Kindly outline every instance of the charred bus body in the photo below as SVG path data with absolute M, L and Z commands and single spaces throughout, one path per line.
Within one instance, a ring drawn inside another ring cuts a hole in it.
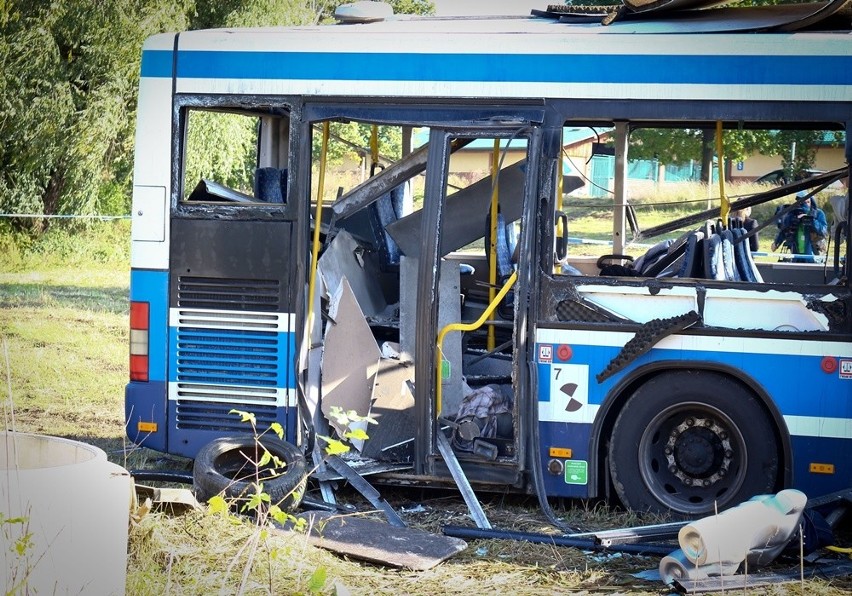
M 454 483 L 448 459 L 455 459 L 474 488 L 529 491 L 552 497 L 614 496 L 635 509 L 698 515 L 789 485 L 815 496 L 849 487 L 852 473 L 852 330 L 846 242 L 830 265 L 755 262 L 741 231 L 716 221 L 720 206 L 672 224 L 681 235 L 629 275 L 603 275 L 595 259 L 573 255 L 564 213 L 573 207 L 568 191 L 584 181 L 562 173 L 565 139 L 576 131 L 609 131 L 614 149 L 613 253 L 623 255 L 631 217 L 625 194 L 629 136 L 637 129 L 832 130 L 845 142 L 845 167 L 784 188 L 778 196 L 848 177 L 852 112 L 852 52 L 849 32 L 653 34 L 591 24 L 566 24 L 543 18 L 454 20 L 404 19 L 362 25 L 244 31 L 202 31 L 155 36 L 143 49 L 133 201 L 131 297 L 131 378 L 126 391 L 127 436 L 142 446 L 191 457 L 214 438 L 248 430 L 230 410 L 254 412 L 260 427 L 280 422 L 289 441 L 314 452 L 317 431 L 334 432 L 333 405 L 376 416 L 379 423 L 353 452 L 389 483 Z M 326 133 L 338 122 L 419 135 L 420 146 L 388 161 L 374 150 L 370 177 L 358 163 L 329 185 Z M 241 175 L 225 180 L 204 169 L 213 147 L 239 143 L 245 147 Z M 493 148 L 490 172 L 462 179 L 454 175 L 467 147 Z M 763 195 L 734 201 L 732 209 L 765 200 Z M 446 437 L 453 455 L 440 449 Z

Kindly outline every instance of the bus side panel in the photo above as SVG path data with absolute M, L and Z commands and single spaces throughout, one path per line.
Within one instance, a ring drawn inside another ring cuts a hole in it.
M 549 493 L 553 496 L 586 496 L 592 487 L 570 484 L 566 479 L 569 469 L 580 470 L 597 465 L 588 444 L 592 424 L 617 383 L 637 370 L 656 363 L 668 362 L 672 368 L 682 366 L 728 370 L 761 390 L 772 399 L 784 421 L 780 433 L 789 435 L 793 454 L 793 486 L 812 497 L 847 488 L 852 468 L 849 453 L 852 441 L 852 374 L 844 373 L 844 363 L 852 360 L 848 344 L 835 342 L 727 337 L 670 336 L 622 370 L 599 384 L 595 378 L 618 354 L 622 345 L 634 335 L 629 333 L 574 331 L 558 329 L 539 329 L 536 350 L 539 384 L 538 396 L 542 463 Z M 560 457 L 566 472 L 551 464 L 553 448 L 565 450 Z
M 281 424 L 289 441 L 296 442 L 295 333 L 291 271 L 292 223 L 285 221 L 242 221 L 172 218 L 171 275 L 169 293 L 169 354 L 168 387 L 169 452 L 194 457 L 204 444 L 223 435 L 253 432 L 251 426 L 231 410 L 251 413 L 256 416 L 257 433 L 266 431 L 273 422 Z
M 575 344 L 568 347 L 568 341 L 562 341 L 564 330 L 547 330 L 543 335 L 541 329 L 535 351 L 538 382 L 538 410 L 541 458 L 545 486 L 549 496 L 579 498 L 590 497 L 595 460 L 589 449 L 592 425 L 605 395 L 594 388 L 593 373 L 602 362 L 604 367 L 611 357 L 608 353 Z M 610 348 L 613 357 L 619 350 Z
M 850 448 L 849 441 L 840 438 L 799 436 L 793 435 L 791 439 L 794 454 L 793 471 L 796 487 L 809 496 L 821 496 L 840 490 L 848 489 L 852 473 L 852 464 L 849 457 L 836 457 L 828 454 L 848 454 Z
M 147 302 L 149 306 L 148 355 L 149 361 L 149 378 L 147 382 L 132 381 L 127 384 L 125 392 L 125 419 L 127 423 L 126 434 L 134 443 L 160 451 L 165 451 L 167 443 L 167 426 L 165 422 L 167 389 L 166 376 L 168 321 L 168 272 L 162 271 L 132 269 L 130 279 L 130 301 Z

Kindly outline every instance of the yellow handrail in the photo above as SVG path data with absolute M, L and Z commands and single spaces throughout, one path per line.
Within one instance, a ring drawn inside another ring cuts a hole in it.
M 563 192 L 564 186 L 563 163 L 563 157 L 561 153 L 557 167 L 556 204 L 556 210 L 561 213 L 564 209 L 564 199 Z M 556 229 L 556 237 L 560 239 L 563 235 L 563 224 L 562 219 L 557 218 Z M 554 274 L 558 274 L 561 270 L 561 264 L 557 263 L 554 263 Z
M 329 135 L 329 122 L 323 122 L 323 131 L 317 195 L 311 258 L 311 264 L 309 286 L 309 290 L 306 321 L 308 330 L 312 329 L 313 325 L 313 304 L 315 292 L 319 247 L 323 198 L 327 151 Z
M 497 278 L 497 248 L 498 240 L 497 236 L 499 191 L 500 143 L 500 139 L 494 139 L 492 157 L 492 190 L 489 225 L 490 229 L 490 241 L 488 249 L 489 253 L 489 301 L 493 301 L 496 292 Z M 495 341 L 494 326 L 488 328 L 487 343 L 487 349 L 492 350 L 495 346 Z
M 517 272 L 513 272 L 505 284 L 476 322 L 472 323 L 452 323 L 442 328 L 439 332 L 437 338 L 437 344 L 438 356 L 436 364 L 436 416 L 440 415 L 442 406 L 442 373 L 443 352 L 442 347 L 444 338 L 447 333 L 454 331 L 471 331 L 480 327 L 491 314 L 500 302 L 507 294 L 517 279 Z

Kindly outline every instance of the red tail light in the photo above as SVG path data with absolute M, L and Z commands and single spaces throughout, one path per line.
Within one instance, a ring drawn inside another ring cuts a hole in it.
M 148 359 L 149 339 L 149 303 L 132 301 L 130 305 L 130 381 L 147 381 L 149 377 L 149 363 Z

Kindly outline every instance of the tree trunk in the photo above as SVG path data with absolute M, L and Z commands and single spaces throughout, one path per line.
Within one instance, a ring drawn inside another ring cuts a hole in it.
M 53 215 L 57 214 L 59 206 L 59 200 L 65 185 L 65 176 L 64 169 L 57 167 L 52 172 L 42 198 L 44 215 Z M 45 218 L 42 223 L 42 231 L 47 231 L 50 225 L 50 218 Z

